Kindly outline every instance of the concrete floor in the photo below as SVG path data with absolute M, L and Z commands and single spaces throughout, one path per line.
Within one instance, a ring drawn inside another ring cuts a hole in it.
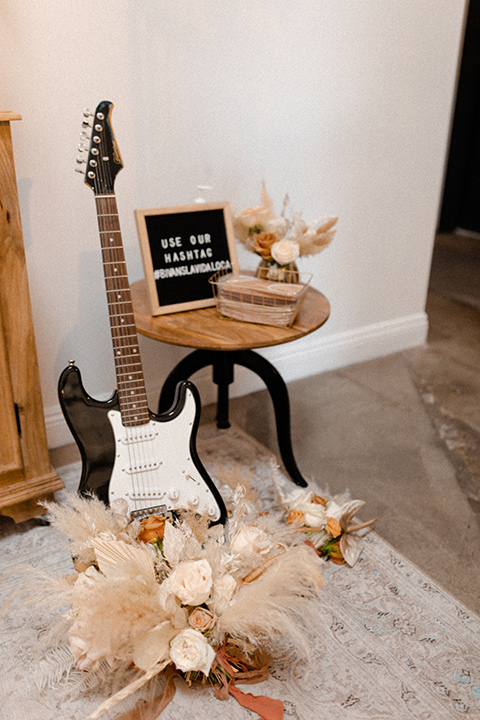
M 466 605 L 480 613 L 480 377 L 480 282 L 480 241 L 447 237 L 437 238 L 427 310 L 430 328 L 427 346 L 298 381 L 289 385 L 292 419 L 292 440 L 297 463 L 305 477 L 315 480 L 321 488 L 337 491 L 349 490 L 352 496 L 366 500 L 361 519 L 379 518 L 376 528 L 380 535 Z M 231 401 L 231 420 L 278 455 L 274 417 L 267 391 L 262 391 Z M 204 408 L 205 420 L 212 420 L 212 408 Z
M 468 607 L 480 613 L 480 381 L 478 373 L 480 358 L 480 240 L 450 236 L 438 236 L 435 248 L 427 308 L 430 330 L 427 346 L 309 378 L 289 384 L 292 420 L 292 440 L 297 463 L 305 477 L 315 480 L 321 488 L 336 492 L 350 491 L 352 496 L 367 501 L 361 519 L 379 518 L 376 528 L 380 535 Z M 263 391 L 230 401 L 231 420 L 278 455 L 274 417 L 267 391 Z M 71 450 L 60 449 L 53 452 L 52 462 L 58 467 L 72 459 Z M 203 408 L 202 422 L 214 419 L 214 407 Z M 219 430 L 219 440 L 227 439 L 229 430 Z

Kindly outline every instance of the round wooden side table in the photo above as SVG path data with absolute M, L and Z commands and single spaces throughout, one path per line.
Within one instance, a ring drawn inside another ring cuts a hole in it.
M 230 427 L 228 412 L 229 386 L 234 380 L 234 365 L 241 365 L 256 373 L 264 382 L 270 394 L 274 407 L 279 451 L 286 470 L 296 484 L 303 487 L 307 484 L 297 466 L 293 453 L 291 440 L 290 407 L 287 388 L 282 378 L 273 365 L 253 349 L 278 345 L 302 338 L 321 327 L 328 319 L 331 308 L 326 297 L 312 287 L 308 289 L 298 316 L 291 327 L 278 327 L 241 322 L 221 316 L 214 307 L 156 316 L 151 316 L 145 280 L 133 284 L 131 289 L 136 327 L 140 334 L 167 343 L 196 349 L 178 363 L 168 376 L 161 391 L 158 412 L 162 413 L 169 409 L 173 402 L 177 383 L 188 379 L 195 372 L 209 365 L 213 367 L 213 382 L 218 385 L 217 425 L 220 429 Z

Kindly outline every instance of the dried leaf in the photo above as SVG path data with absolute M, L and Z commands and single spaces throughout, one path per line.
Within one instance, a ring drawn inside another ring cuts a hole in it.
M 325 526 L 326 531 L 334 538 L 339 537 L 342 532 L 342 527 L 339 522 L 335 518 L 331 517 L 327 517 L 327 522 Z
M 304 513 L 296 509 L 292 509 L 289 513 L 287 521 L 287 524 L 292 524 L 300 526 L 304 524 L 305 517 Z

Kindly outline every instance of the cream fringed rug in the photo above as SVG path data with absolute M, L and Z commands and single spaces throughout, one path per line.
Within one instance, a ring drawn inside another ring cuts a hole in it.
M 480 718 L 480 619 L 432 582 L 377 535 L 373 532 L 365 538 L 363 553 L 354 568 L 326 564 L 324 572 L 326 584 L 318 610 L 325 620 L 325 634 L 311 639 L 316 658 L 308 676 L 302 682 L 291 677 L 288 668 L 274 670 L 269 681 L 243 689 L 255 695 L 266 695 L 284 700 L 284 720 L 407 720 L 450 720 L 457 717 Z M 84 720 L 104 698 L 86 691 L 79 697 L 66 699 L 57 688 L 40 691 L 37 683 L 50 660 L 37 655 L 39 640 L 46 629 L 31 619 L 31 611 L 14 605 L 9 614 L 0 616 L 0 654 L 2 673 L 0 688 L 0 717 L 4 720 Z M 201 427 L 198 445 L 201 458 L 213 476 L 219 478 L 227 465 L 230 472 L 237 473 L 239 482 L 249 480 L 267 506 L 272 496 L 271 471 L 272 456 L 256 442 L 235 427 L 220 434 L 215 426 Z M 2 519 L 0 523 L 0 567 L 3 572 L 10 566 L 26 565 L 68 573 L 72 572 L 72 564 L 55 531 L 32 521 L 16 526 Z M 202 720 L 249 720 L 258 716 L 238 705 L 232 697 L 226 702 L 217 701 L 209 689 L 198 688 L 188 689 L 178 680 L 176 697 L 160 717 L 164 720 L 191 718 Z M 76 464 L 61 469 L 60 473 L 69 489 L 75 490 L 81 466 Z M 1 601 L 11 596 L 17 582 L 12 575 L 2 577 Z M 130 703 L 103 717 L 113 718 L 131 707 Z

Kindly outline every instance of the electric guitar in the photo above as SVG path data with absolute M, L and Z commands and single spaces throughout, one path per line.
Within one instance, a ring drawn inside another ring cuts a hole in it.
M 172 409 L 158 416 L 149 410 L 124 254 L 114 188 L 115 177 L 123 166 L 111 125 L 112 102 L 102 101 L 94 112 L 90 147 L 79 146 L 81 153 L 76 162 L 86 165 L 84 180 L 94 191 L 96 205 L 116 374 L 117 389 L 109 400 L 101 401 L 91 398 L 84 389 L 78 367 L 73 362 L 61 373 L 58 389 L 61 408 L 81 453 L 82 469 L 79 491 L 81 495 L 95 494 L 107 504 L 117 499 L 125 499 L 131 518 L 188 508 L 207 516 L 212 523 L 225 523 L 226 510 L 221 496 L 198 457 L 195 444 L 200 412 L 200 399 L 196 387 L 189 381 L 178 383 Z M 91 124 L 85 119 L 82 139 L 88 137 L 85 127 Z M 91 114 L 85 110 L 86 118 Z

